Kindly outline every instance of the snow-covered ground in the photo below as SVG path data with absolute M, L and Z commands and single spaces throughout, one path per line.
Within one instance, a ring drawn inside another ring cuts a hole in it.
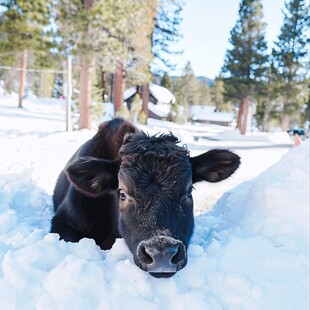
M 151 132 L 170 130 L 181 138 L 194 155 L 213 147 L 229 148 L 242 156 L 242 165 L 236 174 L 226 181 L 216 184 L 198 184 L 194 195 L 196 214 L 195 230 L 189 250 L 188 265 L 170 279 L 157 279 L 140 270 L 133 262 L 132 256 L 123 240 L 118 240 L 110 251 L 101 251 L 92 240 L 84 239 L 77 243 L 67 243 L 58 240 L 58 236 L 49 232 L 52 209 L 51 197 L 57 176 L 68 159 L 78 146 L 95 134 L 87 130 L 65 133 L 63 103 L 37 99 L 25 102 L 25 109 L 18 109 L 13 98 L 0 97 L 0 309 L 258 309 L 309 309 L 309 140 L 295 148 L 291 148 L 291 142 L 286 134 L 265 134 L 255 133 L 241 137 L 231 129 L 215 126 L 178 126 L 163 122 L 151 121 L 149 127 L 144 129 Z

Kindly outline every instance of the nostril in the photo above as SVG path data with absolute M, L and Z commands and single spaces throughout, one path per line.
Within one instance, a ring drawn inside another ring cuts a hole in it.
M 180 251 L 180 246 L 177 246 L 174 254 L 172 255 L 171 259 L 171 263 L 173 264 L 177 264 L 182 260 L 181 249 Z
M 142 246 L 141 244 L 139 253 L 140 258 L 143 262 L 147 264 L 151 264 L 153 263 L 153 259 L 152 257 L 147 251 L 146 247 L 143 244 Z
M 140 242 L 137 248 L 137 261 L 140 268 L 153 274 L 155 273 L 160 274 L 172 274 L 183 268 L 186 264 L 187 261 L 186 256 L 186 249 L 184 245 L 181 241 L 165 236 L 157 236 L 152 238 L 145 241 Z

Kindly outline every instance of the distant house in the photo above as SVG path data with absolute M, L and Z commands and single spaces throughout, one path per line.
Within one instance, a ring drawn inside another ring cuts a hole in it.
M 214 113 L 216 110 L 216 106 L 200 105 L 191 105 L 190 108 L 190 118 L 194 117 L 192 116 L 197 116 L 203 114 L 207 114 Z
M 190 117 L 193 122 L 197 122 L 211 124 L 216 124 L 225 126 L 229 126 L 233 123 L 234 114 L 229 112 L 216 112 L 216 107 L 214 106 L 196 105 L 194 105 L 190 107 Z
M 148 115 L 149 118 L 162 119 L 168 119 L 171 109 L 171 105 L 175 103 L 175 96 L 167 89 L 161 86 L 153 84 L 149 84 L 149 92 Z M 128 109 L 130 109 L 135 96 L 137 94 L 141 95 L 141 91 L 140 87 L 132 87 L 124 91 L 123 97 L 125 102 L 127 103 Z

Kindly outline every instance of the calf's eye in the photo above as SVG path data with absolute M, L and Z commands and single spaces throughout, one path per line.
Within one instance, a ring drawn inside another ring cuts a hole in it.
M 119 194 L 120 200 L 124 201 L 125 199 L 126 201 L 126 195 L 122 189 L 119 189 Z

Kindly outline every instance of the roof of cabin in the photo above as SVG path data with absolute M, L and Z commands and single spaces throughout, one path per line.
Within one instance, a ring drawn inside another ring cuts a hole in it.
M 156 99 L 158 103 L 162 103 L 166 104 L 171 103 L 175 103 L 175 97 L 167 88 L 154 84 L 150 83 L 149 85 L 149 89 L 150 95 L 151 95 Z M 137 93 L 137 87 L 134 86 L 130 88 L 125 90 L 123 95 L 124 99 L 125 102 Z

